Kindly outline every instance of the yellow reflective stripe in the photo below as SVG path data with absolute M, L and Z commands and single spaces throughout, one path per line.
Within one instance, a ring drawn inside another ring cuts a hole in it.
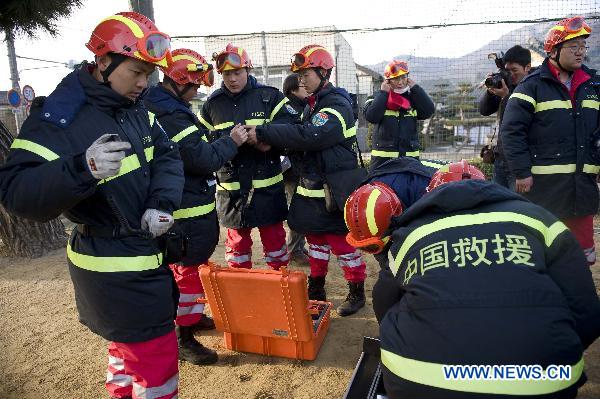
M 283 181 L 283 177 L 282 173 L 277 175 L 270 178 L 253 180 L 252 181 L 252 186 L 257 189 L 271 186 Z M 227 190 L 229 191 L 240 190 L 241 187 L 240 182 L 234 182 L 224 183 L 222 182 L 217 185 L 217 190 Z
M 600 172 L 600 165 L 598 165 L 584 164 L 583 169 L 583 173 L 587 173 L 596 174 Z
M 196 58 L 186 54 L 181 54 L 179 55 L 173 56 L 172 59 L 173 61 L 186 60 L 193 62 L 195 64 L 203 64 L 203 62 Z
M 336 110 L 331 108 L 324 108 L 319 110 L 319 112 L 328 112 L 332 114 L 338 118 L 342 126 L 343 130 L 344 137 L 347 138 L 351 137 L 356 135 L 356 125 L 349 129 L 346 129 L 346 123 L 344 119 L 340 113 Z
M 420 153 L 420 151 L 410 151 L 405 153 L 406 156 L 415 157 L 419 157 Z
M 239 190 L 241 187 L 239 182 L 220 182 L 217 186 L 217 191 L 224 191 L 222 190 L 232 191 Z
M 510 395 L 527 396 L 548 394 L 565 389 L 577 382 L 581 377 L 584 366 L 584 361 L 583 357 L 571 367 L 571 380 L 553 380 L 546 378 L 538 380 L 524 379 L 499 380 L 471 379 L 447 379 L 444 370 L 444 364 L 426 362 L 404 357 L 381 348 L 381 362 L 389 370 L 400 378 L 424 385 L 454 391 L 487 394 Z
M 563 165 L 558 165 L 536 166 L 531 166 L 531 174 L 561 174 L 574 173 L 576 170 L 576 164 L 567 164 Z
M 174 211 L 173 215 L 174 219 L 182 219 L 194 217 L 201 216 L 208 214 L 214 210 L 216 206 L 215 202 L 211 202 L 213 203 L 189 208 L 185 208 Z
M 549 110 L 554 109 L 570 109 L 572 108 L 572 104 L 570 100 L 553 100 L 551 101 L 539 102 L 535 107 L 535 112 L 540 112 Z
M 583 100 L 581 104 L 582 108 L 589 108 L 593 109 L 600 110 L 600 101 L 594 100 Z
M 271 186 L 283 181 L 283 176 L 281 173 L 277 175 L 270 178 L 263 179 L 259 180 L 254 180 L 253 179 L 252 184 L 254 188 L 263 188 Z
M 202 135 L 201 138 L 203 141 L 208 142 L 208 140 L 206 136 L 204 135 Z
M 118 15 L 114 15 L 104 19 L 102 22 L 109 20 L 116 20 L 126 25 L 131 31 L 134 35 L 135 37 L 139 39 L 144 37 L 144 34 L 142 30 L 138 24 L 132 20 L 124 16 Z M 134 44 L 136 43 L 131 43 Z
M 126 256 L 120 257 L 94 256 L 81 254 L 76 252 L 72 249 L 70 243 L 67 246 L 67 257 L 74 265 L 80 268 L 96 272 L 117 272 L 140 271 L 156 269 L 162 264 L 163 253 L 157 253 L 153 255 L 141 256 Z
M 259 119 L 249 119 L 245 120 L 245 124 L 255 126 L 262 125 L 268 120 L 261 118 Z
M 371 153 L 372 156 L 382 157 L 391 158 L 395 158 L 399 157 L 399 152 L 397 151 L 387 151 L 377 150 L 373 150 Z
M 210 131 L 214 131 L 215 129 L 212 125 L 205 120 L 201 114 L 200 110 L 196 115 L 201 123 Z
M 298 187 L 297 185 L 296 193 L 303 196 L 307 197 L 318 198 L 325 198 L 325 193 L 324 189 L 308 189 L 303 187 L 299 185 Z
M 406 114 L 402 117 L 415 117 L 417 116 L 417 112 L 418 111 L 410 109 L 412 110 L 408 110 Z
M 371 235 L 376 236 L 378 232 L 378 228 L 375 217 L 375 205 L 378 198 L 381 194 L 381 190 L 375 189 L 369 194 L 367 201 L 366 210 L 367 224 Z
M 148 112 L 149 122 L 150 126 L 152 127 L 154 125 L 155 119 L 155 114 L 149 111 L 146 112 Z
M 323 50 L 328 51 L 323 47 L 315 47 L 310 49 L 306 52 L 305 57 L 306 57 L 310 56 L 313 52 L 319 50 Z
M 285 104 L 290 101 L 289 100 L 286 96 L 286 98 L 282 99 L 273 109 L 270 115 L 269 120 L 272 121 L 276 115 L 284 105 Z
M 530 96 L 520 93 L 513 93 L 509 98 L 509 99 L 514 98 L 518 98 L 522 100 L 526 101 L 530 103 L 535 107 L 536 107 L 536 102 L 534 98 Z
M 225 122 L 214 126 L 214 129 L 217 130 L 222 129 L 226 129 L 226 128 L 234 126 L 234 122 Z
M 420 161 L 422 165 L 433 168 L 448 171 L 448 165 L 446 164 L 439 164 L 434 162 L 428 161 L 424 161 L 422 160 Z
M 171 139 L 173 140 L 171 141 L 178 142 L 187 136 L 199 130 L 197 126 L 193 125 L 181 131 Z
M 386 110 L 384 114 L 386 116 L 393 116 L 398 117 L 399 115 L 399 111 L 390 110 Z
M 99 181 L 98 184 L 103 184 L 122 176 L 135 170 L 141 167 L 137 154 L 133 154 L 124 158 L 121 163 L 121 167 L 118 174 L 105 179 Z M 153 155 L 154 147 L 149 147 L 144 149 L 145 156 L 148 163 L 153 159 Z
M 374 98 L 369 98 L 371 99 L 367 99 L 365 102 L 365 106 L 366 105 L 371 102 L 374 101 Z
M 19 149 L 28 151 L 33 153 L 47 160 L 48 161 L 52 161 L 58 159 L 59 155 L 45 147 L 29 140 L 21 139 L 16 138 L 13 142 L 10 148 L 13 149 Z
M 415 243 L 429 235 L 450 228 L 506 222 L 519 223 L 536 230 L 544 236 L 546 246 L 551 246 L 554 240 L 558 235 L 567 230 L 567 228 L 560 220 L 549 227 L 542 222 L 529 216 L 513 212 L 491 212 L 489 213 L 483 213 L 467 215 L 457 215 L 444 218 L 423 226 L 421 226 L 410 232 L 402 244 L 395 258 L 394 262 L 390 264 L 390 268 L 395 276 L 399 268 L 408 252 Z

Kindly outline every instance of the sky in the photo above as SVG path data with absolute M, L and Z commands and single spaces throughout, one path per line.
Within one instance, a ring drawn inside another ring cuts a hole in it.
M 172 36 L 189 35 L 210 35 L 306 28 L 332 25 L 339 29 L 368 28 L 381 28 L 450 23 L 549 18 L 559 19 L 567 15 L 594 11 L 600 14 L 600 0 L 447 0 L 443 1 L 425 0 L 379 0 L 357 1 L 339 0 L 294 2 L 246 0 L 200 2 L 189 0 L 154 0 L 155 19 L 158 28 Z M 413 30 L 400 30 L 372 33 L 348 33 L 343 35 L 352 46 L 355 61 L 364 65 L 376 64 L 399 54 L 420 56 L 461 57 L 523 24 L 498 24 L 466 27 L 436 28 Z M 128 0 L 84 0 L 83 6 L 75 10 L 69 18 L 58 21 L 58 35 L 54 38 L 42 33 L 36 38 L 18 37 L 15 43 L 17 55 L 61 62 L 91 60 L 93 55 L 84 47 L 93 28 L 106 16 L 129 9 Z M 64 66 L 23 59 L 17 59 L 21 86 L 28 85 L 33 87 L 37 95 L 48 95 L 70 70 Z M 3 41 L 0 47 L 0 90 L 11 89 L 6 46 Z M 194 42 L 173 39 L 172 48 L 194 46 Z

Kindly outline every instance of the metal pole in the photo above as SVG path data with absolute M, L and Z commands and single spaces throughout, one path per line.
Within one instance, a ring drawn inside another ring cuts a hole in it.
M 266 35 L 265 31 L 261 31 L 262 49 L 263 63 L 262 67 L 263 77 L 263 83 L 268 86 L 268 71 L 267 52 L 266 39 Z
M 145 16 L 154 22 L 155 22 L 153 4 L 153 0 L 129 0 L 130 7 L 132 11 L 137 12 Z M 157 68 L 151 75 L 148 81 L 148 87 L 151 87 L 157 85 L 159 81 L 159 74 Z
M 339 44 L 335 44 L 335 63 L 336 67 L 335 76 L 335 86 L 338 87 L 338 70 L 339 72 L 338 60 L 339 48 L 340 48 Z
M 12 30 L 7 30 L 5 31 L 7 47 L 7 52 L 9 61 L 10 77 L 12 85 L 12 88 L 16 90 L 20 93 L 20 86 L 19 81 L 20 81 L 18 72 L 16 55 L 14 43 L 14 36 Z M 23 118 L 22 106 L 18 106 L 13 111 L 15 116 L 16 130 L 16 134 L 18 135 Z

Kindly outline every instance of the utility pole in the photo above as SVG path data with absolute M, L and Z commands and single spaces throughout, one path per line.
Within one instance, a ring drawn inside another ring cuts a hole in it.
M 13 33 L 9 28 L 5 32 L 6 37 L 7 49 L 12 87 L 14 89 L 21 93 L 19 80 L 20 81 L 18 72 L 16 55 L 14 43 L 14 37 Z M 20 106 L 15 108 L 13 112 L 15 116 L 16 130 L 16 134 L 18 135 L 22 123 L 24 119 L 22 104 Z
M 261 34 L 262 49 L 263 63 L 262 67 L 263 75 L 263 83 L 268 86 L 268 67 L 267 54 L 266 35 L 265 31 L 262 31 Z
M 139 13 L 145 16 L 154 22 L 155 22 L 153 4 L 153 0 L 129 0 L 130 7 L 132 11 Z M 155 70 L 150 77 L 148 83 L 149 87 L 157 85 L 159 81 L 159 77 L 158 70 Z

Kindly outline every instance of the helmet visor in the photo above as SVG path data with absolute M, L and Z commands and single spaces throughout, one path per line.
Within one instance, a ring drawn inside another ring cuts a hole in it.
M 292 71 L 296 71 L 305 68 L 309 61 L 308 56 L 307 58 L 304 54 L 298 53 L 297 53 L 292 56 L 291 63 L 291 67 Z
M 577 33 L 583 28 L 586 32 L 591 33 L 591 28 L 585 21 L 583 17 L 577 16 L 579 17 L 574 17 L 572 18 L 566 23 L 565 28 L 565 32 L 568 33 Z
M 224 52 L 219 54 L 216 58 L 216 65 L 217 71 L 222 72 L 228 64 L 232 69 L 238 69 L 243 67 L 241 58 L 239 54 L 230 52 Z
M 162 60 L 167 54 L 170 49 L 170 38 L 165 34 L 161 32 L 151 32 L 143 38 L 142 38 L 140 43 L 138 43 L 138 49 L 144 58 L 150 61 L 154 62 Z
M 408 64 L 405 62 L 398 62 L 393 64 L 392 64 L 389 69 L 390 73 L 390 78 L 393 78 L 408 73 Z

